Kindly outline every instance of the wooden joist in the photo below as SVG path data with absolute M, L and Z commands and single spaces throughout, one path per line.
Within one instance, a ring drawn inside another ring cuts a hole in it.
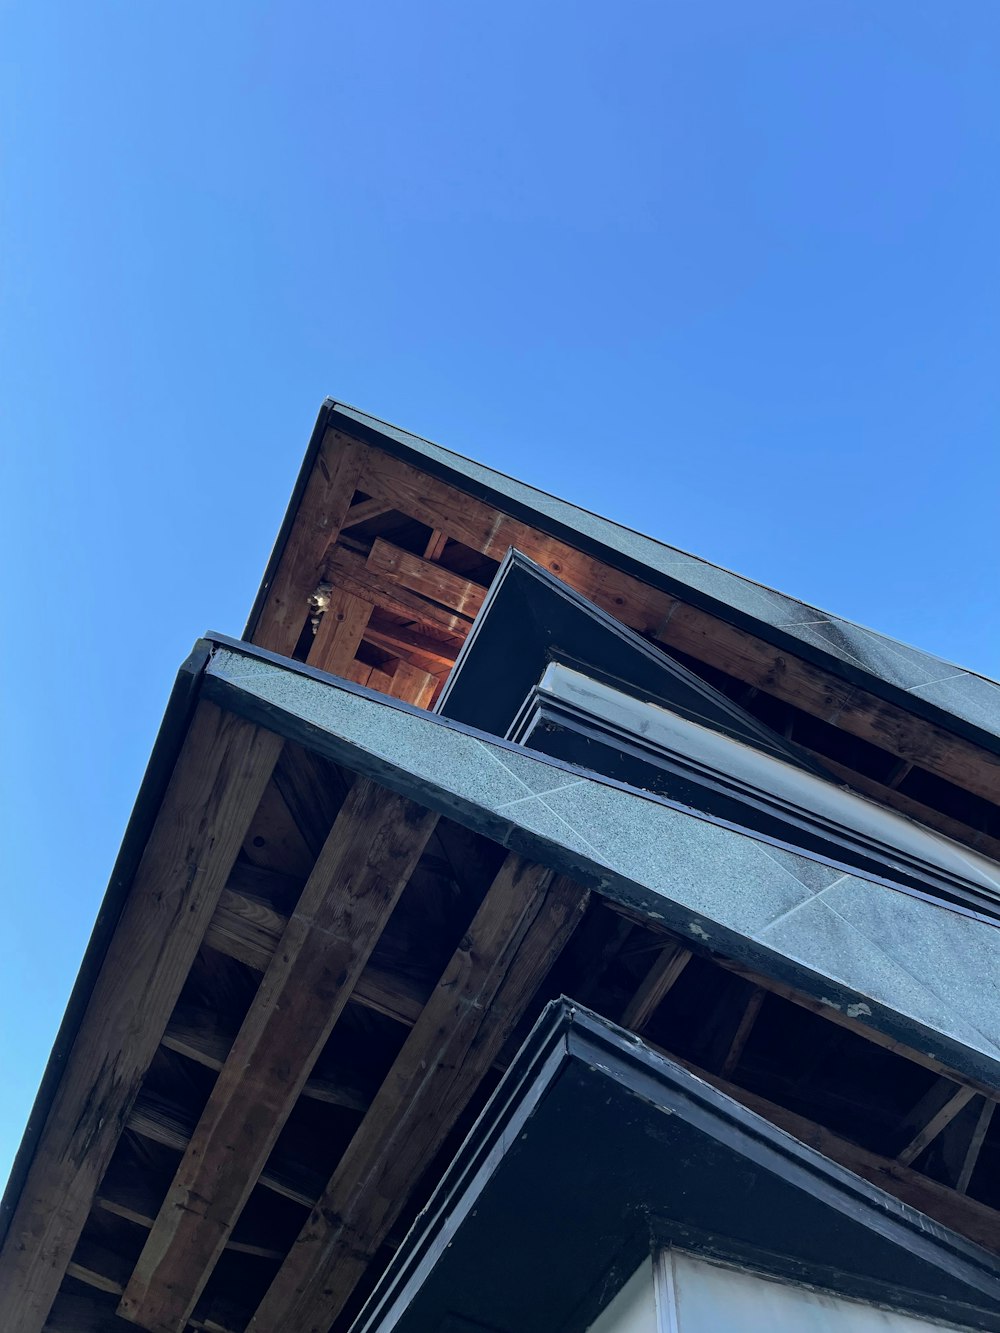
M 621 1021 L 622 1025 L 640 1034 L 662 1001 L 679 978 L 692 956 L 689 950 L 680 944 L 671 942 L 662 949 L 626 1008 Z
M 280 750 L 278 737 L 204 702 L 198 706 L 50 1110 L 0 1258 L 0 1328 L 36 1333 L 43 1325 L 142 1080 L 159 1042 Z
M 101 1184 L 94 1201 L 94 1207 L 149 1231 L 153 1227 L 165 1192 L 162 1187 L 157 1189 L 155 1180 L 143 1171 L 123 1171 L 113 1169 Z M 227 1243 L 226 1250 L 275 1261 L 284 1259 L 284 1251 L 274 1247 L 269 1235 L 262 1234 L 257 1223 L 249 1223 L 245 1213 L 237 1229 Z
M 756 987 L 751 992 L 745 1004 L 730 1045 L 720 1071 L 723 1077 L 730 1077 L 737 1069 L 767 993 L 761 987 Z
M 141 1091 L 134 1104 L 127 1123 L 130 1131 L 176 1152 L 185 1153 L 189 1148 L 196 1129 L 196 1120 L 181 1107 Z M 305 1207 L 312 1207 L 323 1184 L 306 1162 L 295 1159 L 276 1160 L 273 1156 L 260 1173 L 255 1183 L 268 1190 Z
M 266 971 L 285 929 L 287 918 L 263 900 L 233 889 L 226 889 L 221 895 L 219 905 L 206 933 L 206 944 L 260 972 Z M 409 1026 L 415 1022 L 426 1000 L 427 989 L 415 985 L 410 979 L 384 970 L 369 962 L 362 973 L 351 996 L 352 1000 Z
M 167 1026 L 162 1045 L 210 1069 L 221 1071 L 229 1055 L 236 1036 L 236 1030 L 227 1028 L 215 1011 L 187 1007 L 176 1010 Z M 302 1095 L 313 1100 L 357 1111 L 366 1110 L 374 1094 L 374 1088 L 352 1076 L 342 1075 L 335 1078 L 321 1076 L 314 1073 L 303 1086 Z
M 296 906 L 206 1106 L 122 1300 L 121 1313 L 150 1330 L 176 1331 L 190 1314 L 265 1164 L 283 1127 L 435 825 L 436 815 L 361 778 L 353 785 Z
M 408 662 L 400 661 L 392 677 L 389 690 L 391 696 L 420 707 L 429 707 L 438 683 L 437 677 Z
M 982 1147 L 996 1108 L 996 1102 L 984 1099 L 979 1111 L 974 1129 L 964 1156 L 956 1184 L 956 1190 L 963 1195 L 967 1192 L 977 1165 Z
M 258 1333 L 281 1328 L 327 1332 L 416 1186 L 424 1170 L 476 1090 L 582 914 L 588 894 L 564 878 L 550 883 L 551 872 L 509 855 L 324 1192 L 248 1328 Z

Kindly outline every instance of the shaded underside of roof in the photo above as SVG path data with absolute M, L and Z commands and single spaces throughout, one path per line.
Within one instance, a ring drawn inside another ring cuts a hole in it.
M 244 637 L 251 638 L 273 567 L 290 530 L 302 489 L 324 431 L 333 426 L 397 454 L 510 513 L 526 519 L 668 591 L 817 664 L 995 750 L 1000 750 L 1000 684 L 920 650 L 821 610 L 550 495 L 352 407 L 329 400 L 324 406 L 269 568 Z
M 207 670 L 206 693 L 263 725 L 294 733 L 331 758 L 464 823 L 509 848 L 529 855 L 634 908 L 699 945 L 714 947 L 896 1037 L 938 1054 L 954 1067 L 992 1084 L 1000 1081 L 1000 935 L 995 924 L 785 847 L 578 769 L 235 642 L 219 641 Z

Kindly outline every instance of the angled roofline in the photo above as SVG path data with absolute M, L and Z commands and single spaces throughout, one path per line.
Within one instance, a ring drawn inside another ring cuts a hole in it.
M 326 431 L 333 427 L 407 462 L 598 559 L 887 700 L 994 753 L 1000 755 L 1000 683 L 807 604 L 555 497 L 330 397 L 322 404 L 289 504 L 243 635 L 251 640 L 280 559 L 292 533 L 300 501 Z

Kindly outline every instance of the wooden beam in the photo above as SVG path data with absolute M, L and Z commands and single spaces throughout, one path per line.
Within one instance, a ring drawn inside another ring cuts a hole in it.
M 444 642 L 407 627 L 382 621 L 374 624 L 370 622 L 364 633 L 364 640 L 394 654 L 405 657 L 428 670 L 434 671 L 449 670 L 456 660 L 459 649 L 456 641 Z
M 663 1054 L 700 1078 L 809 1146 L 906 1203 L 995 1253 L 1000 1252 L 1000 1233 L 996 1211 L 920 1174 L 912 1168 L 861 1147 L 810 1120 L 664 1050 Z
M 42 1327 L 143 1078 L 159 1042 L 278 755 L 281 739 L 204 701 L 198 705 L 50 1109 L 0 1257 L 0 1328 L 35 1333 Z
M 374 608 L 372 604 L 340 588 L 335 588 L 330 591 L 328 604 L 321 618 L 307 657 L 309 665 L 338 676 L 344 676 L 346 669 L 355 657 Z
M 185 1007 L 174 1012 L 165 1032 L 162 1045 L 210 1069 L 220 1072 L 229 1056 L 237 1030 L 226 1028 L 216 1011 Z M 351 1075 L 339 1075 L 335 1079 L 314 1074 L 307 1081 L 302 1090 L 302 1096 L 323 1103 L 362 1112 L 370 1105 L 375 1089 Z
M 128 1128 L 134 1133 L 179 1153 L 186 1153 L 196 1130 L 196 1121 L 185 1109 L 145 1092 L 140 1092 L 129 1115 Z M 262 1187 L 305 1207 L 311 1207 L 320 1193 L 322 1182 L 306 1164 L 296 1159 L 276 1159 L 272 1157 L 255 1182 Z
M 426 560 L 437 561 L 443 553 L 448 540 L 447 533 L 440 529 L 435 529 L 431 534 L 423 553 Z
M 563 878 L 550 884 L 551 873 L 512 854 L 508 856 L 328 1185 L 247 1329 L 256 1333 L 279 1329 L 327 1329 L 341 1310 L 434 1156 L 498 1054 L 582 914 L 587 893 Z
M 434 813 L 360 778 L 353 785 L 301 895 L 203 1113 L 121 1303 L 120 1313 L 147 1329 L 175 1332 L 191 1313 L 303 1087 L 351 993 L 437 821 Z
M 991 1122 L 996 1106 L 995 1102 L 984 1099 L 963 1162 L 956 1184 L 957 1192 L 964 1195 L 968 1189 L 979 1158 L 980 1152 Z
M 390 583 L 375 570 L 368 567 L 365 557 L 338 546 L 330 551 L 324 567 L 324 580 L 375 604 L 379 608 L 410 621 L 429 626 L 463 638 L 471 625 L 470 619 L 447 610 L 397 584 Z
M 590 557 L 414 466 L 374 448 L 363 446 L 362 489 L 393 498 L 397 509 L 499 561 L 512 545 L 549 569 L 622 622 L 778 698 L 791 702 L 808 712 L 996 803 L 1000 803 L 1000 758 L 973 743 L 863 689 L 849 685 L 840 676 L 730 624 L 713 613 L 684 602 L 600 560 Z
M 454 574 L 431 561 L 425 560 L 395 546 L 380 538 L 376 538 L 367 559 L 369 569 L 391 582 L 396 583 L 431 600 L 472 621 L 486 597 L 486 589 L 459 575 Z
M 939 1079 L 911 1111 L 902 1124 L 901 1129 L 904 1145 L 897 1155 L 897 1160 L 904 1165 L 911 1164 L 976 1094 L 972 1088 L 956 1084 L 948 1079 Z
M 400 661 L 392 677 L 389 693 L 394 697 L 423 708 L 429 707 L 438 683 L 437 677 L 406 661 Z
M 94 1201 L 94 1207 L 128 1221 L 148 1231 L 154 1224 L 165 1190 L 157 1187 L 157 1182 L 144 1172 L 114 1170 L 102 1182 Z M 227 1250 L 272 1260 L 283 1260 L 286 1251 L 268 1244 L 270 1237 L 260 1234 L 255 1225 L 249 1224 L 245 1213 L 238 1228 L 227 1244 Z
M 274 771 L 274 783 L 312 858 L 318 855 L 348 790 L 348 781 L 336 766 L 301 746 L 287 741 Z
M 967 1087 L 993 1101 L 1000 1100 L 1000 1090 L 970 1076 L 959 1073 L 934 1056 L 905 1044 L 835 1007 L 721 954 L 707 955 L 715 965 L 758 985 L 769 993 L 779 996 L 881 1047 Z M 626 918 L 649 929 L 656 929 L 655 925 L 641 914 L 609 899 L 607 903 L 609 908 Z
M 734 1073 L 738 1066 L 762 1006 L 766 993 L 763 989 L 758 987 L 752 991 L 747 1001 L 720 1071 L 723 1077 L 729 1077 Z
M 386 512 L 391 512 L 393 507 L 391 503 L 378 499 L 367 499 L 351 505 L 342 525 L 342 530 L 347 530 L 372 519 L 383 516 Z
M 622 1017 L 622 1025 L 637 1033 L 643 1030 L 692 957 L 688 949 L 678 943 L 670 943 L 663 948 L 630 1001 Z
M 85 1238 L 77 1246 L 67 1268 L 67 1275 L 97 1290 L 113 1295 L 120 1296 L 131 1272 L 131 1263 L 118 1253 Z
M 362 457 L 362 447 L 332 431 L 327 431 L 309 477 L 295 517 L 294 532 L 282 552 L 252 637 L 252 643 L 286 656 L 292 656 L 309 613 L 309 600 L 321 579 L 327 549 L 337 538 L 356 489 Z

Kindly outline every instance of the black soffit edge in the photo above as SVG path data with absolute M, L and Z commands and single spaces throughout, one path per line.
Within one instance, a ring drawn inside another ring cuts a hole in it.
M 797 850 L 804 849 L 835 866 L 887 878 L 933 898 L 996 917 L 1000 880 L 989 860 L 845 787 L 790 743 L 769 730 L 719 692 L 519 552 L 511 550 L 503 562 L 438 701 L 438 715 L 514 741 L 559 760 L 665 798 Z M 598 683 L 593 693 L 638 701 L 627 724 L 611 727 L 606 716 L 561 702 L 544 678 L 575 675 Z M 668 712 L 695 724 L 692 750 L 655 742 L 657 727 Z M 722 753 L 711 732 L 723 738 Z
M 654 1245 L 671 1244 L 845 1296 L 973 1329 L 1000 1330 L 1000 1260 L 828 1160 L 603 1019 L 565 999 L 549 1004 L 353 1327 L 352 1333 L 439 1333 L 443 1329 L 512 1333 L 582 1333 Z
M 520 552 L 511 549 L 503 561 L 448 678 L 435 710 L 440 714 L 502 737 L 509 735 L 530 692 L 550 661 L 580 667 L 588 674 L 646 701 L 657 703 L 693 721 L 815 772 L 823 772 L 816 763 L 733 703 L 727 697 Z

